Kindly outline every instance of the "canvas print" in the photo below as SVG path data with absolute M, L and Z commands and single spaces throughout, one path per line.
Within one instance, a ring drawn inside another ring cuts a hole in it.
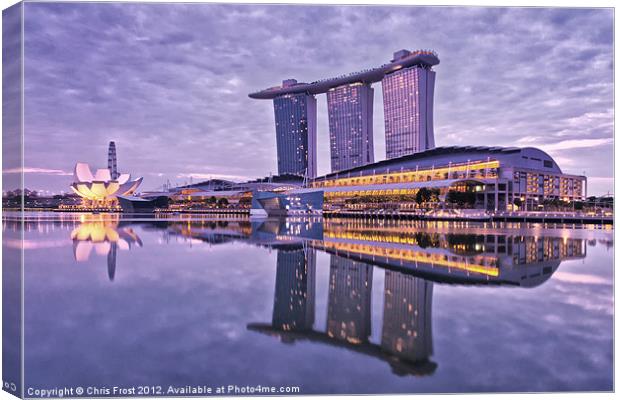
M 425 6 L 24 1 L 3 10 L 2 265 L 2 383 L 4 392 L 22 398 L 63 398 L 215 396 L 544 392 L 613 392 L 613 376 L 613 217 L 614 13 L 613 8 Z

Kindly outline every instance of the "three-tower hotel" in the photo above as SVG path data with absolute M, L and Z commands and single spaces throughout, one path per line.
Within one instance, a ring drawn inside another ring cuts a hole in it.
M 249 94 L 254 99 L 272 99 L 274 104 L 279 174 L 293 174 L 309 178 L 308 188 L 322 190 L 326 201 L 336 204 L 358 196 L 381 195 L 393 196 L 414 195 L 422 187 L 439 188 L 441 198 L 445 199 L 450 190 L 476 192 L 475 207 L 495 211 L 519 208 L 534 209 L 548 200 L 557 199 L 567 201 L 584 199 L 587 194 L 587 181 L 585 176 L 566 174 L 548 154 L 536 148 L 469 146 L 435 147 L 433 124 L 433 111 L 435 76 L 433 68 L 440 63 L 436 52 L 425 50 L 398 50 L 390 62 L 379 67 L 309 83 L 300 83 L 293 79 L 284 80 L 282 85 Z M 331 165 L 331 173 L 317 178 L 317 94 L 327 93 Z M 373 152 L 373 83 L 381 82 L 384 112 L 386 159 L 375 163 Z
M 310 83 L 301 83 L 293 79 L 284 80 L 281 85 L 248 95 L 256 99 L 273 99 L 276 129 L 278 165 L 278 173 L 302 175 L 314 178 L 317 172 L 316 154 L 317 148 L 317 101 L 315 95 L 325 93 L 327 97 L 331 158 L 331 171 L 336 172 L 365 165 L 374 162 L 373 134 L 373 83 L 381 82 L 383 90 L 386 144 L 386 158 L 390 159 L 418 152 L 434 147 L 433 120 L 433 98 L 435 74 L 431 67 L 440 62 L 434 51 L 413 51 L 401 50 L 395 53 L 392 61 L 379 67 Z

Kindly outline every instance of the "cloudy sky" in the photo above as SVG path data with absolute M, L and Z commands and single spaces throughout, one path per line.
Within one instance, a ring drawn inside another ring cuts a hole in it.
M 27 3 L 25 7 L 25 148 L 26 186 L 33 189 L 67 190 L 74 162 L 85 161 L 96 167 L 106 167 L 108 140 L 116 140 L 120 170 L 144 177 L 143 191 L 158 188 L 169 178 L 173 184 L 218 177 L 236 180 L 265 176 L 277 170 L 274 119 L 271 101 L 249 99 L 247 94 L 292 77 L 305 82 L 376 66 L 389 61 L 395 49 L 434 49 L 439 54 L 435 98 L 435 135 L 437 145 L 477 145 L 536 146 L 550 153 L 565 172 L 588 175 L 591 195 L 613 191 L 613 18 L 612 9 L 480 8 L 441 8 L 354 6 L 281 6 L 181 4 Z M 329 143 L 325 96 L 319 96 L 318 174 L 329 172 Z M 375 83 L 375 159 L 385 159 L 381 86 Z

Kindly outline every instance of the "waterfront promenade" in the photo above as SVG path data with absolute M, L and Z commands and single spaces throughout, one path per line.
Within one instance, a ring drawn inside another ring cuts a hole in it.
M 598 224 L 609 225 L 614 223 L 613 213 L 609 212 L 588 213 L 580 212 L 532 211 L 510 212 L 496 212 L 477 210 L 442 209 L 435 210 L 349 210 L 339 209 L 341 210 L 326 210 L 322 212 L 324 218 L 362 218 L 408 220 L 469 221 L 526 222 L 551 223 L 586 224 Z M 213 209 L 183 210 L 158 209 L 148 214 L 171 215 L 179 214 L 200 215 L 250 215 L 250 208 L 214 208 Z M 72 209 L 26 209 L 25 212 L 37 212 L 46 211 L 62 213 L 124 213 L 117 208 L 104 209 L 106 208 L 88 210 L 84 209 L 74 208 Z M 290 216 L 300 216 L 305 214 L 296 214 Z M 8 211 L 20 211 L 6 209 Z
M 451 210 L 416 211 L 374 210 L 363 210 L 361 211 L 353 210 L 326 211 L 322 214 L 326 217 L 359 218 L 403 219 L 426 220 L 481 221 L 521 222 L 562 223 L 599 224 L 613 224 L 613 214 L 605 213 L 554 212 L 533 212 L 529 211 L 517 212 L 487 212 L 479 210 Z

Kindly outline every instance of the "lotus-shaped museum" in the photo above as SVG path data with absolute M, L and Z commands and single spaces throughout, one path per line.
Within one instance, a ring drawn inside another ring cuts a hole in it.
M 131 180 L 131 174 L 119 174 L 117 178 L 113 179 L 109 169 L 97 169 L 94 175 L 93 175 L 89 166 L 87 163 L 76 163 L 74 171 L 74 181 L 71 185 L 72 190 L 77 194 L 94 205 L 103 205 L 115 201 L 117 195 L 129 195 L 133 194 L 140 184 L 143 178 Z

